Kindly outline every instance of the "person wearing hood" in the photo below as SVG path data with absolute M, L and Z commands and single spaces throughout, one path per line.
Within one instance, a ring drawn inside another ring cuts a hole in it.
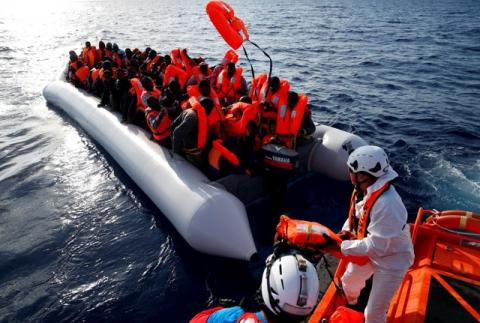
M 361 146 L 353 151 L 349 156 L 347 163 L 349 169 L 351 182 L 354 186 L 350 207 L 349 216 L 340 233 L 343 241 L 340 246 L 342 254 L 348 256 L 367 256 L 370 260 L 364 265 L 349 263 L 345 272 L 341 279 L 341 283 L 348 304 L 352 306 L 356 305 L 360 293 L 368 279 L 373 275 L 372 286 L 365 312 L 365 323 L 386 322 L 386 314 L 392 298 L 399 287 L 414 259 L 414 254 L 409 227 L 407 223 L 407 211 L 399 195 L 391 182 L 398 176 L 389 163 L 388 157 L 382 148 L 375 146 Z

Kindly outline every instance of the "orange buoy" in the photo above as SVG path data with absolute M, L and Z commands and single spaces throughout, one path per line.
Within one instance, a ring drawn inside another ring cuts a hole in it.
M 234 10 L 225 2 L 215 0 L 209 2 L 206 7 L 206 11 L 210 19 L 220 34 L 231 48 L 238 49 L 242 45 L 243 41 L 249 39 L 248 31 L 242 20 L 235 16 Z
M 426 223 L 432 225 L 436 225 L 441 228 L 444 228 L 454 230 L 459 230 L 468 231 L 476 234 L 480 234 L 480 217 L 477 215 L 467 211 L 467 215 L 456 215 L 458 214 L 450 215 L 435 216 L 429 217 L 426 221 Z

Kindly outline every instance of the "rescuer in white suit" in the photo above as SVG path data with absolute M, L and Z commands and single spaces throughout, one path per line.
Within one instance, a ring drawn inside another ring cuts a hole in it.
M 382 148 L 374 146 L 363 146 L 354 150 L 350 155 L 347 162 L 350 172 L 350 178 L 354 188 L 350 205 L 349 217 L 343 226 L 341 234 L 343 241 L 341 245 L 341 251 L 344 255 L 359 256 L 368 256 L 369 262 L 362 266 L 350 262 L 341 280 L 342 286 L 349 305 L 355 305 L 367 279 L 373 275 L 372 287 L 365 312 L 365 323 L 386 322 L 386 315 L 391 299 L 401 283 L 408 269 L 413 263 L 414 255 L 407 218 L 407 211 L 400 197 L 390 182 L 399 175 L 391 168 L 386 154 Z

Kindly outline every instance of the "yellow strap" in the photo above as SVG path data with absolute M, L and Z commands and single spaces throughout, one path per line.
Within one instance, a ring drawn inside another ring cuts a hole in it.
M 459 229 L 466 229 L 467 221 L 469 217 L 470 216 L 461 216 L 460 218 Z M 471 211 L 470 214 L 471 216 Z
M 304 248 L 306 248 L 308 244 L 309 240 L 311 236 L 312 230 L 312 224 L 309 224 L 307 228 L 307 232 L 305 241 Z
M 473 212 L 469 211 L 466 211 L 465 213 L 467 218 L 471 218 L 473 216 Z

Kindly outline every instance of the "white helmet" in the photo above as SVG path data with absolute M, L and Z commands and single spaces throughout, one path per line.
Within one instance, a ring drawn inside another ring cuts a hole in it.
M 350 154 L 348 159 L 347 164 L 349 168 L 353 173 L 364 172 L 368 173 L 373 176 L 377 178 L 388 173 L 390 167 L 388 158 L 385 152 L 382 148 L 375 146 L 365 145 L 367 146 L 362 146 L 356 149 Z
M 272 255 L 267 260 L 267 266 L 263 273 L 261 288 L 262 296 L 263 300 L 270 311 L 278 316 L 289 315 L 304 317 L 308 316 L 313 310 L 318 300 L 319 288 L 319 280 L 315 266 L 299 254 L 293 254 L 281 256 L 277 259 Z

